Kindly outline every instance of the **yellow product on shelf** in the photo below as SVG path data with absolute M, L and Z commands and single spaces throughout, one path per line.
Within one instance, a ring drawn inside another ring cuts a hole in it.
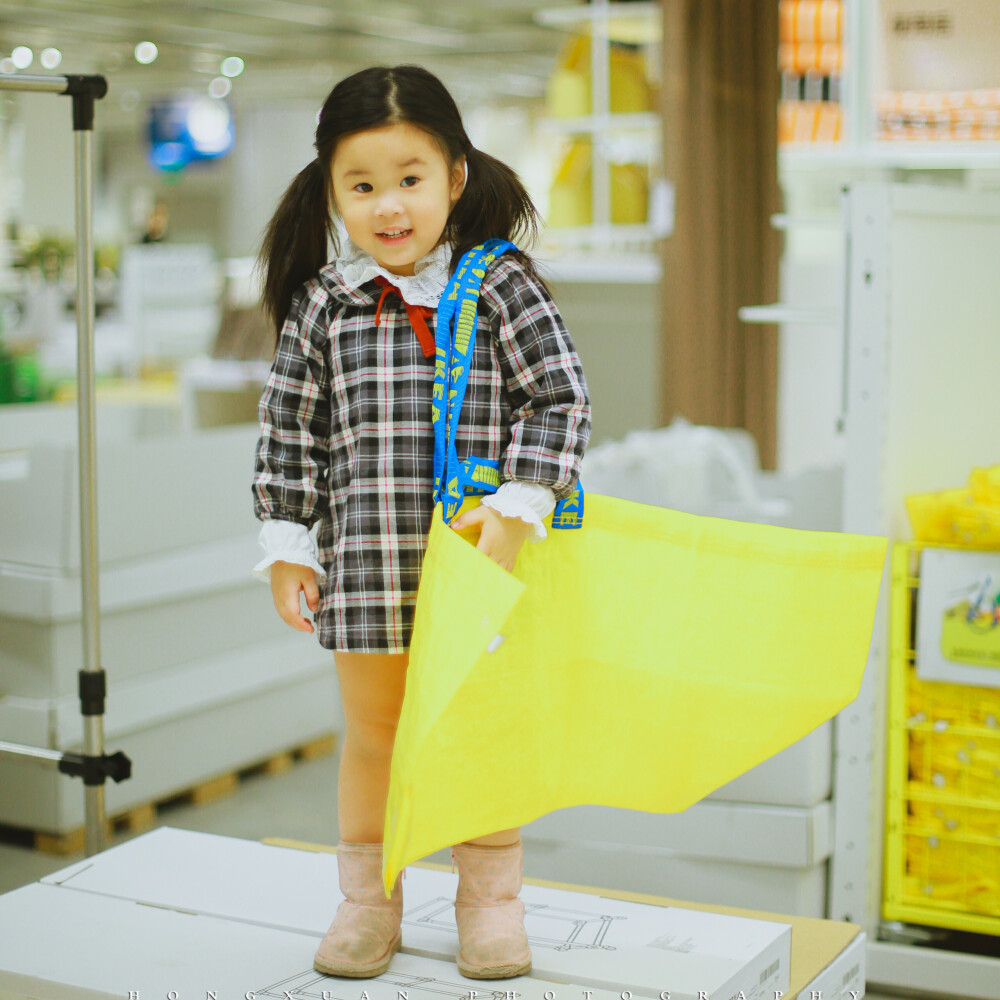
M 984 727 L 988 735 L 1000 738 L 1000 688 L 980 688 L 967 685 L 936 681 L 925 681 L 914 675 L 908 687 L 907 698 L 908 723 L 915 728 L 921 723 L 939 724 L 943 721 L 956 726 Z
M 591 186 L 591 143 L 584 141 L 574 141 L 563 158 L 550 189 L 550 202 L 547 223 L 552 228 L 574 227 L 590 225 L 592 221 Z
M 593 223 L 591 164 L 591 143 L 580 140 L 572 143 L 564 156 L 550 190 L 550 202 L 547 222 L 550 227 L 557 228 L 587 226 Z M 618 225 L 644 225 L 648 216 L 648 168 L 641 164 L 610 164 L 609 169 L 611 186 L 610 205 L 611 223 Z
M 547 113 L 554 118 L 570 118 L 587 116 L 592 113 L 591 80 L 591 43 L 588 35 L 575 35 L 568 41 L 561 54 L 547 87 Z M 642 57 L 639 52 L 613 45 L 610 50 L 609 69 L 609 110 L 614 114 L 637 113 L 651 110 L 653 105 L 651 90 L 647 81 Z
M 987 801 L 996 797 L 998 764 L 1000 760 L 996 752 L 981 748 L 976 740 L 961 738 L 945 739 L 938 734 L 932 734 L 911 732 L 909 764 L 911 778 L 942 793 L 954 794 Z
M 970 496 L 955 505 L 953 518 L 955 539 L 959 544 L 977 548 L 1000 548 L 1000 504 L 975 502 Z
M 568 40 L 559 56 L 556 67 L 548 82 L 546 97 L 548 114 L 554 118 L 565 118 L 582 117 L 590 114 L 591 102 L 590 86 L 591 80 L 589 60 L 590 47 L 588 36 L 575 35 Z
M 925 541 L 893 546 L 891 602 L 886 824 L 882 916 L 886 919 L 1000 936 L 1000 689 L 922 680 L 915 674 L 914 621 L 921 555 Z M 926 531 L 944 533 L 950 525 L 950 498 L 932 494 L 909 498 L 911 518 Z
M 929 834 L 966 834 L 990 838 L 1000 838 L 1000 809 L 990 809 L 932 801 L 922 801 L 911 798 L 909 809 L 913 824 Z M 912 784 L 910 791 L 911 796 L 922 793 Z
M 978 503 L 990 503 L 1000 506 L 1000 465 L 987 468 L 974 468 L 969 477 L 969 486 L 972 492 L 974 500 Z
M 610 52 L 610 111 L 614 114 L 638 113 L 652 110 L 653 106 L 651 89 L 647 80 L 642 58 L 638 51 L 612 46 Z
M 907 892 L 927 906 L 940 905 L 952 921 L 960 917 L 963 909 L 987 917 L 1000 912 L 1000 882 L 996 874 L 996 849 L 989 845 L 970 843 L 966 838 L 938 835 L 908 834 L 907 839 Z
M 973 469 L 966 487 L 907 496 L 906 505 L 916 539 L 923 542 L 954 544 L 976 548 L 1000 548 L 1000 465 Z
M 956 504 L 970 495 L 967 489 L 954 489 L 932 493 L 908 495 L 905 501 L 915 538 L 923 542 L 951 543 L 955 541 L 953 522 L 953 511 Z
M 610 168 L 611 178 L 611 220 L 613 224 L 631 225 L 643 225 L 648 219 L 648 170 L 643 164 L 612 164 Z

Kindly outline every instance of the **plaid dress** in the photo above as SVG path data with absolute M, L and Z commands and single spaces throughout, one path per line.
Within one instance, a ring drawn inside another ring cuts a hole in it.
M 327 571 L 315 620 L 318 641 L 325 648 L 356 652 L 393 653 L 409 649 L 420 573 L 432 517 L 434 431 L 430 415 L 435 357 L 425 357 L 399 297 L 389 296 L 383 304 L 380 325 L 375 320 L 380 289 L 373 280 L 351 290 L 332 263 L 297 290 L 279 337 L 273 364 L 259 405 L 260 431 L 252 487 L 255 516 L 315 525 L 320 562 Z M 546 484 L 558 499 L 571 495 L 590 434 L 590 401 L 582 367 L 569 334 L 547 290 L 515 258 L 502 256 L 490 266 L 482 283 L 474 354 L 456 437 L 458 460 L 473 456 L 500 461 L 500 479 Z M 437 315 L 426 321 L 433 334 Z

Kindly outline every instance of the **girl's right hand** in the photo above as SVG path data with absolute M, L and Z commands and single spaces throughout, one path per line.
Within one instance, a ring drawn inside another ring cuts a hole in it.
M 315 574 L 311 567 L 278 560 L 270 566 L 270 578 L 273 601 L 278 613 L 285 622 L 295 629 L 311 633 L 315 631 L 313 624 L 302 615 L 299 594 L 304 591 L 307 605 L 314 614 L 318 611 L 319 591 Z

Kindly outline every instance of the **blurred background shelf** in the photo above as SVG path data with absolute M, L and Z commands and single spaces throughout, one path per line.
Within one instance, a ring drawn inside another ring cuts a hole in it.
M 662 39 L 662 14 L 660 2 L 613 3 L 594 2 L 588 5 L 541 9 L 535 12 L 535 19 L 540 24 L 569 31 L 591 30 L 604 35 L 613 41 L 637 45 L 654 43 Z

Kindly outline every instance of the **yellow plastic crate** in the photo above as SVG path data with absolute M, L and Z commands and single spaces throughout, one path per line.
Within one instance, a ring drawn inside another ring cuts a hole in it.
M 882 913 L 884 918 L 1000 936 L 1000 690 L 920 680 L 915 673 L 915 614 L 921 552 L 927 546 L 963 548 L 968 546 L 916 542 L 893 545 L 887 761 L 887 794 Z

